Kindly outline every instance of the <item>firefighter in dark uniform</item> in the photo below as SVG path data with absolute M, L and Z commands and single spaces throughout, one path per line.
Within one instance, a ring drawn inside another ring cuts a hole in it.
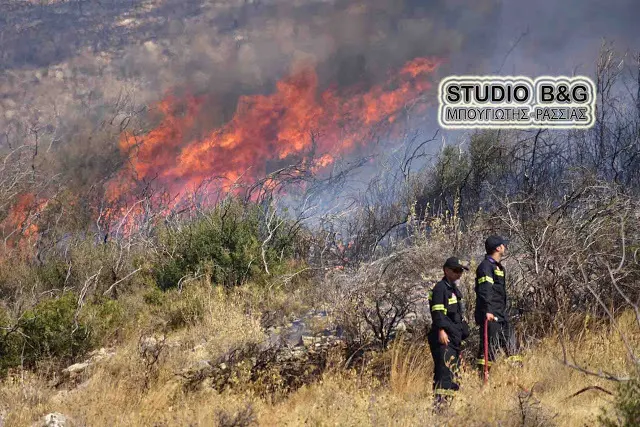
M 437 405 L 450 400 L 459 387 L 455 380 L 455 376 L 459 366 L 459 354 L 462 341 L 468 337 L 469 333 L 468 325 L 464 319 L 462 295 L 457 286 L 457 282 L 467 268 L 469 267 L 454 257 L 447 259 L 443 267 L 444 273 L 443 279 L 436 284 L 429 295 L 432 324 L 428 337 L 428 341 L 434 362 L 434 375 L 433 386 Z
M 484 368 L 485 362 L 484 336 L 485 332 L 485 320 L 487 320 L 488 330 L 488 341 L 489 347 L 487 365 L 489 370 L 499 351 L 504 351 L 508 357 L 508 361 L 521 363 L 521 357 L 516 354 L 517 348 L 514 332 L 509 321 L 507 310 L 506 276 L 505 269 L 501 262 L 504 257 L 508 240 L 500 236 L 492 235 L 487 238 L 485 242 L 486 256 L 476 270 L 475 290 L 476 296 L 475 322 L 480 328 L 480 343 L 476 361 L 479 368 Z

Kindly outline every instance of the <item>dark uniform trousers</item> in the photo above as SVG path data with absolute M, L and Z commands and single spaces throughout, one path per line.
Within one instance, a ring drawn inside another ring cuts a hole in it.
M 475 320 L 480 329 L 480 343 L 476 363 L 481 368 L 485 366 L 484 353 L 485 320 L 487 312 L 493 314 L 498 320 L 488 322 L 488 359 L 487 364 L 491 366 L 499 352 L 503 351 L 508 357 L 507 361 L 516 362 L 521 362 L 521 357 L 516 354 L 518 347 L 514 332 L 508 320 L 507 313 L 506 275 L 505 270 L 501 263 L 487 255 L 477 268 L 475 285 L 476 301 Z
M 455 349 L 450 346 L 441 344 L 438 342 L 433 342 L 429 339 L 429 344 L 434 363 L 434 372 L 433 387 L 436 398 L 448 397 L 453 396 L 455 391 L 459 390 L 459 386 L 455 381 L 455 376 L 459 369 L 460 364 L 459 355 L 459 350 Z
M 518 346 L 516 340 L 515 334 L 509 322 L 504 319 L 499 321 L 488 321 L 488 365 L 490 368 L 497 356 L 500 352 L 504 352 L 507 357 L 507 361 L 514 362 L 522 362 L 521 356 L 517 354 Z M 480 344 L 476 362 L 479 367 L 484 367 L 485 361 L 485 352 L 484 341 L 485 329 L 484 322 L 480 324 Z
M 468 337 L 469 332 L 468 327 L 462 316 L 462 295 L 454 284 L 449 283 L 444 279 L 435 285 L 429 296 L 433 324 L 428 336 L 428 340 L 434 363 L 434 376 L 433 383 L 434 393 L 438 401 L 452 396 L 459 387 L 455 380 L 459 366 L 459 355 L 461 342 Z M 449 345 L 439 343 L 439 330 L 444 330 L 449 338 Z

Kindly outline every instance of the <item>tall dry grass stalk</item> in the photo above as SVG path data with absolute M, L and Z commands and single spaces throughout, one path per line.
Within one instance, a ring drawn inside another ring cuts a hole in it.
M 431 380 L 433 365 L 428 345 L 424 343 L 405 343 L 401 341 L 395 341 L 389 350 L 390 354 L 389 385 L 392 392 L 398 396 L 423 395 L 430 393 L 431 389 Z

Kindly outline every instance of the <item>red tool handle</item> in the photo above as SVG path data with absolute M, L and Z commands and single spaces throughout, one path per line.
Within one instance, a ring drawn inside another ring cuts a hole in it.
M 486 385 L 488 382 L 488 362 L 489 364 L 488 357 L 488 318 L 485 318 L 484 329 L 484 338 L 483 336 L 484 342 L 484 384 Z

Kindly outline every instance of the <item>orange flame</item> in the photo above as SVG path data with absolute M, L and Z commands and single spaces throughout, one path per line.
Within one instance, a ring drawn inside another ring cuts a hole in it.
M 275 92 L 269 95 L 244 96 L 240 98 L 234 117 L 223 126 L 212 131 L 205 138 L 189 140 L 202 107 L 202 101 L 191 96 L 181 103 L 170 95 L 158 105 L 164 118 L 158 126 L 139 139 L 127 132 L 122 135 L 120 146 L 125 153 L 134 152 L 129 172 L 140 179 L 157 179 L 174 194 L 185 190 L 193 190 L 204 180 L 214 177 L 221 177 L 231 184 L 242 176 L 250 180 L 266 175 L 266 160 L 281 160 L 314 152 L 318 154 L 316 169 L 331 165 L 339 155 L 349 153 L 365 142 L 375 126 L 393 124 L 407 104 L 423 96 L 432 86 L 428 79 L 440 61 L 418 57 L 409 62 L 384 84 L 378 85 L 361 94 L 352 89 L 347 96 L 332 88 L 318 94 L 318 78 L 314 71 L 308 68 L 293 74 L 277 83 Z M 126 180 L 121 179 L 110 188 L 111 200 L 127 192 Z
M 418 58 L 409 62 L 386 82 L 364 91 L 354 88 L 339 91 L 334 87 L 320 93 L 317 74 L 310 68 L 303 69 L 278 82 L 273 94 L 242 96 L 231 121 L 200 138 L 194 137 L 203 109 L 203 100 L 191 95 L 181 100 L 173 96 L 166 97 L 157 106 L 162 118 L 159 125 L 138 139 L 130 132 L 124 132 L 119 141 L 121 150 L 126 154 L 134 153 L 128 166 L 109 182 L 106 195 L 107 206 L 95 212 L 98 222 L 107 225 L 109 234 L 129 235 L 144 218 L 146 207 L 137 203 L 131 204 L 130 196 L 136 181 L 155 179 L 174 196 L 196 189 L 203 182 L 212 178 L 221 178 L 230 185 L 241 177 L 247 183 L 265 176 L 268 162 L 313 155 L 312 171 L 316 172 L 331 165 L 340 155 L 348 154 L 368 141 L 376 129 L 393 126 L 406 106 L 424 97 L 431 87 L 430 76 L 439 64 L 438 60 Z M 29 244 L 38 233 L 37 219 L 49 202 L 29 193 L 20 195 L 0 226 L 10 247 L 19 248 Z M 278 185 L 272 179 L 263 184 L 268 188 Z M 181 201 L 181 197 L 171 198 L 173 206 Z
M 9 248 L 15 248 L 23 250 L 28 246 L 37 235 L 39 230 L 37 223 L 38 216 L 46 207 L 49 201 L 40 199 L 31 193 L 23 193 L 18 195 L 15 202 L 4 219 L 0 224 L 0 228 Z

